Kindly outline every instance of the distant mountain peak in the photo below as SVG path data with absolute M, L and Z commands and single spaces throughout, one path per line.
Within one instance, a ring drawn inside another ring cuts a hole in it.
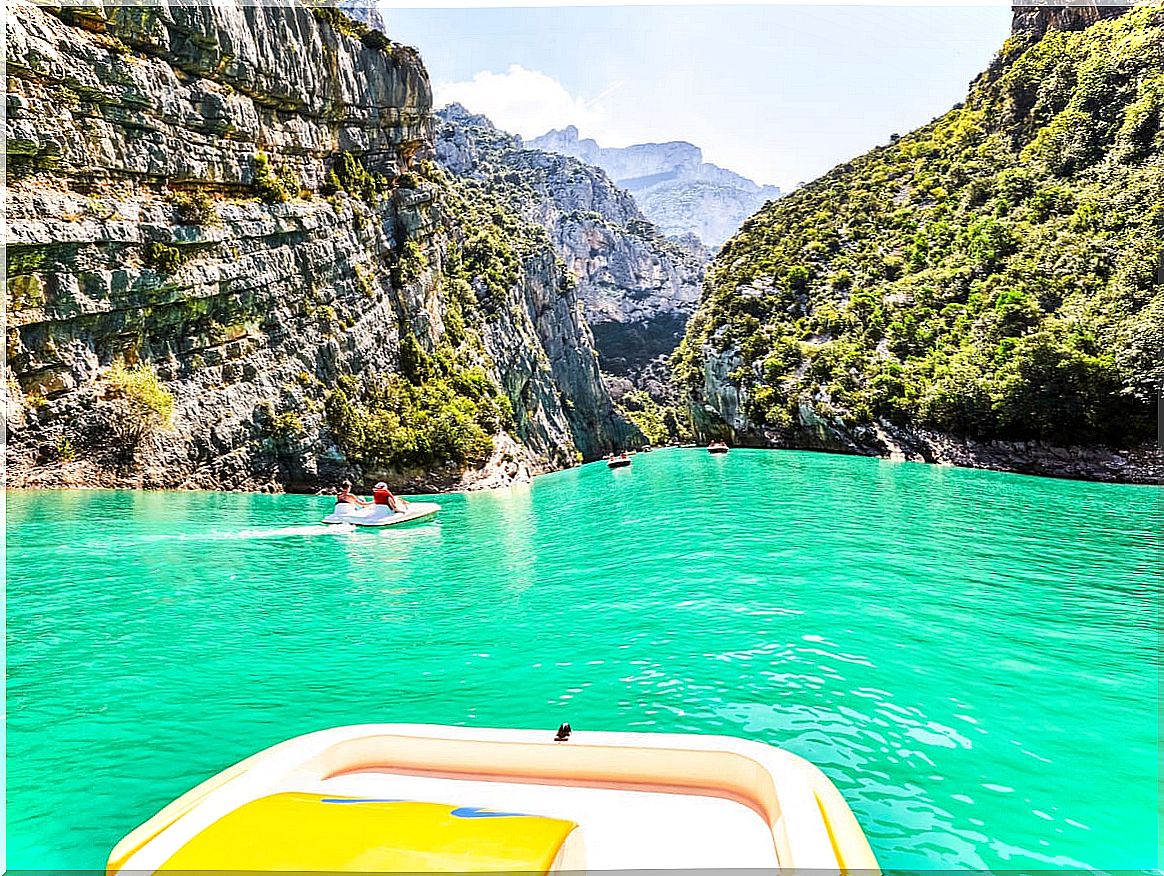
M 447 121 L 474 125 L 492 129 L 496 127 L 487 116 L 474 113 L 458 102 L 452 102 L 439 111 L 439 115 Z
M 386 31 L 385 23 L 374 0 L 338 0 L 337 7 L 351 18 L 382 32 Z
M 623 147 L 601 147 L 594 139 L 582 139 L 577 128 L 570 125 L 525 142 L 526 147 L 567 155 L 602 168 L 621 186 L 631 192 L 644 213 L 669 235 L 693 234 L 710 247 L 718 247 L 736 231 L 741 223 L 765 203 L 782 195 L 777 187 L 760 185 L 741 175 L 704 161 L 702 150 L 694 144 L 679 140 L 660 143 L 646 143 Z

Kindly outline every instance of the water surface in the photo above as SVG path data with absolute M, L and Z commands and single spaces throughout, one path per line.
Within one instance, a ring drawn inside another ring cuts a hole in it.
M 611 472 L 602 463 L 543 477 L 532 488 L 444 497 L 437 522 L 398 530 L 337 533 L 317 524 L 331 503 L 315 497 L 102 491 L 7 493 L 8 865 L 12 868 L 100 868 L 115 841 L 178 794 L 237 760 L 292 735 L 350 722 L 391 721 L 552 728 L 568 719 L 576 728 L 736 734 L 785 747 L 820 764 L 849 800 L 884 866 L 898 868 L 1148 868 L 1156 860 L 1156 607 L 1160 545 L 1156 488 L 1093 484 L 808 453 L 674 450 L 639 455 L 630 469 Z

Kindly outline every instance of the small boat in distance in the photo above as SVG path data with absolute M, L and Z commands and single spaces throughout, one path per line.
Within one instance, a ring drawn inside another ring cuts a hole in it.
M 726 454 L 729 450 L 728 446 L 723 441 L 714 441 L 707 448 L 709 453 L 714 454 Z
M 325 524 L 347 524 L 366 527 L 379 527 L 395 525 L 421 520 L 433 516 L 442 509 L 437 503 L 410 502 L 403 512 L 397 512 L 387 505 L 375 504 L 360 507 L 346 503 L 337 503 L 335 510 L 321 521 Z
M 813 764 L 784 750 L 754 741 L 713 735 L 574 731 L 565 723 L 557 732 L 425 725 L 371 724 L 333 728 L 289 739 L 236 764 L 187 792 L 122 839 L 109 854 L 107 875 L 174 871 L 293 872 L 477 872 L 542 874 L 635 869 L 667 870 L 744 868 L 756 870 L 878 871 L 878 864 L 853 813 L 833 783 Z
M 631 458 L 625 451 L 620 454 L 611 454 L 606 457 L 606 461 L 609 468 L 613 469 L 631 466 Z

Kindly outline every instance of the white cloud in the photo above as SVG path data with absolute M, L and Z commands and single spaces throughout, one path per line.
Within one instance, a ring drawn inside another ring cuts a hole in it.
M 619 139 L 612 130 L 601 104 L 602 99 L 619 87 L 620 83 L 613 84 L 595 98 L 589 100 L 573 95 L 557 80 L 543 73 L 514 64 L 504 73 L 485 71 L 477 72 L 470 81 L 434 84 L 434 103 L 438 108 L 457 101 L 472 112 L 486 115 L 499 128 L 528 139 L 571 124 L 577 126 L 583 137 L 593 137 L 606 146 Z

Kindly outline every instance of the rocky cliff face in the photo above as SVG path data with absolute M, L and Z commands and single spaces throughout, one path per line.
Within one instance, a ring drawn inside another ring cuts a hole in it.
M 461 254 L 473 230 L 460 203 L 422 159 L 431 147 L 430 83 L 417 53 L 330 11 L 223 4 L 200 6 L 162 4 L 145 7 L 101 6 L 52 11 L 28 5 L 11 6 L 7 17 L 8 113 L 7 465 L 9 485 L 90 483 L 309 490 L 342 474 L 393 477 L 404 489 L 494 484 L 573 462 L 613 446 L 623 431 L 598 376 L 595 352 L 549 246 L 524 248 L 499 283 L 487 286 L 479 266 Z M 125 447 L 126 372 L 173 400 L 171 422 Z M 335 414 L 340 382 L 352 407 L 346 419 Z
M 678 236 L 692 234 L 709 247 L 717 248 L 736 231 L 744 220 L 769 200 L 780 197 L 781 191 L 775 186 L 761 186 L 735 173 L 703 161 L 701 150 L 692 144 L 680 141 L 657 144 L 641 144 L 620 148 L 603 148 L 591 139 L 580 139 L 577 128 L 569 126 L 564 129 L 552 131 L 525 144 L 529 148 L 567 155 L 603 169 L 621 187 L 629 191 L 644 214 L 666 234 Z
M 569 157 L 523 147 L 520 138 L 499 131 L 487 120 L 455 105 L 437 113 L 435 140 L 438 159 L 455 175 L 479 181 L 530 222 L 545 228 L 564 267 L 573 277 L 605 371 L 613 375 L 637 377 L 653 361 L 672 353 L 682 335 L 686 322 L 698 302 L 707 252 L 696 242 L 669 239 L 644 217 L 633 199 L 598 168 Z
M 1118 17 L 1130 9 L 1131 5 L 1121 5 L 1110 3 L 1080 2 L 1069 5 L 1053 2 L 1020 4 L 1013 5 L 1012 33 L 1040 40 L 1048 30 L 1073 31 L 1084 29 L 1103 19 Z

